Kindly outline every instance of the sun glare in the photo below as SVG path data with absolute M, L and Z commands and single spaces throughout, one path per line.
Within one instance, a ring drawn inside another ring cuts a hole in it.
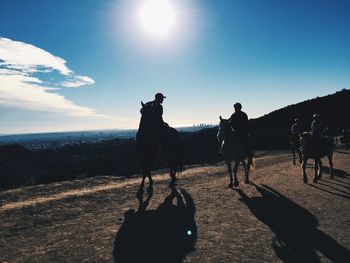
M 141 27 L 143 31 L 154 38 L 159 39 L 166 39 L 170 37 L 173 32 L 176 22 L 176 11 L 174 7 L 169 0 L 145 0 L 140 7 L 139 10 L 138 16 Z

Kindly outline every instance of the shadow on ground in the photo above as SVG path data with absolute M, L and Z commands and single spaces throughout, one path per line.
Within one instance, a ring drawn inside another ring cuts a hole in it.
M 344 178 L 349 177 L 350 175 L 345 171 L 340 169 L 334 168 L 332 169 L 332 173 L 335 177 Z M 323 165 L 322 170 L 322 172 L 328 174 L 330 173 L 330 169 L 329 166 L 327 166 Z
M 182 262 L 186 255 L 194 250 L 195 245 L 197 238 L 197 228 L 194 217 L 195 215 L 195 205 L 191 196 L 186 190 L 173 188 L 172 187 L 171 192 L 159 206 L 156 210 L 146 210 L 151 198 L 150 194 L 146 200 L 140 199 L 138 211 L 128 210 L 125 214 L 124 221 L 115 238 L 113 254 L 115 262 L 127 263 L 140 262 L 162 262 L 177 263 Z
M 249 197 L 240 189 L 235 189 L 241 197 L 241 201 L 248 207 L 254 216 L 269 227 L 276 235 L 272 241 L 272 246 L 277 256 L 284 262 L 321 262 L 320 258 L 316 252 L 318 251 L 330 260 L 334 262 L 350 262 L 350 251 L 341 245 L 335 240 L 318 229 L 318 222 L 315 216 L 305 209 L 284 196 L 269 186 L 264 185 L 260 186 L 253 184 L 261 195 L 258 197 Z

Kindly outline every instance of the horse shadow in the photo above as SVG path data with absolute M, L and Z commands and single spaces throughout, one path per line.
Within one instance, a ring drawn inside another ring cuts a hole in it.
M 114 241 L 114 245 L 113 254 L 115 262 L 127 263 L 146 262 L 161 262 L 178 263 L 182 262 L 188 253 L 195 250 L 195 245 L 197 238 L 197 226 L 194 218 L 195 214 L 195 204 L 191 196 L 186 190 L 182 189 L 178 191 L 174 186 L 169 194 L 156 210 L 146 210 L 152 195 L 148 196 L 146 200 L 139 198 L 139 207 L 137 211 L 131 209 L 125 212 L 125 216 L 124 221 L 117 234 Z
M 332 174 L 336 177 L 345 178 L 350 176 L 350 174 L 343 170 L 334 168 L 332 170 Z
M 316 251 L 320 252 L 333 262 L 350 262 L 350 254 L 349 250 L 342 246 L 335 240 L 317 228 L 319 224 L 315 216 L 307 210 L 292 201 L 272 188 L 266 185 L 258 186 L 252 183 L 261 195 L 258 197 L 249 197 L 240 189 L 235 189 L 241 197 L 240 199 L 249 209 L 254 216 L 270 228 L 276 236 L 272 239 L 272 247 L 279 258 L 285 262 L 322 262 Z
M 307 185 L 309 186 L 316 189 L 320 190 L 329 194 L 330 194 L 340 197 L 350 200 L 350 196 L 349 194 L 345 192 L 345 194 L 344 194 L 336 192 L 340 190 L 330 187 L 324 184 L 318 183 L 318 184 L 326 186 L 332 190 L 328 190 L 324 188 L 322 188 L 320 187 L 315 184 L 311 184 Z M 344 193 L 344 191 L 340 191 L 343 192 Z

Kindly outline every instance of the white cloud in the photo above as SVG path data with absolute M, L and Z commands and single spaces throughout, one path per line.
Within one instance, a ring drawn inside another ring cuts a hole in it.
M 66 61 L 59 57 L 55 56 L 48 52 L 42 49 L 30 44 L 25 43 L 18 41 L 14 41 L 7 38 L 0 38 L 0 59 L 4 61 L 2 64 L 10 68 L 32 73 L 39 67 L 43 67 L 45 68 L 59 71 L 62 74 L 66 76 L 73 73 L 66 65 Z
M 113 118 L 102 114 L 98 114 L 96 110 L 91 108 L 77 105 L 55 91 L 60 89 L 56 86 L 71 87 L 77 87 L 96 83 L 93 79 L 87 76 L 83 76 L 75 75 L 73 71 L 67 67 L 65 60 L 33 45 L 0 37 L 0 106 L 11 107 L 36 111 L 43 111 L 63 113 L 71 116 L 84 117 L 96 117 Z M 53 71 L 57 71 L 66 80 L 59 83 L 49 83 L 36 77 L 35 73 L 51 74 Z M 56 87 L 52 89 L 51 85 Z
M 48 92 L 51 89 L 40 85 L 41 81 L 37 78 L 24 75 L 0 75 L 0 105 L 10 107 L 12 107 L 30 110 L 44 111 L 64 113 L 73 116 L 81 117 L 92 116 L 97 116 L 96 111 L 90 108 L 76 105 L 59 94 Z
M 87 76 L 77 76 L 75 79 L 67 81 L 62 82 L 61 84 L 66 87 L 79 87 L 83 85 L 90 85 L 95 83 L 95 81 L 91 78 Z

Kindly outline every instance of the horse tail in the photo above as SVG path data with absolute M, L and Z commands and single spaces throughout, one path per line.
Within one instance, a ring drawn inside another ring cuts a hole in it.
M 174 167 L 173 168 L 175 169 L 176 173 L 181 173 L 183 170 L 184 160 L 184 156 L 183 145 L 182 145 L 180 136 L 176 129 L 172 128 L 170 128 L 170 141 L 172 150 L 172 156 L 170 161 L 174 164 Z

